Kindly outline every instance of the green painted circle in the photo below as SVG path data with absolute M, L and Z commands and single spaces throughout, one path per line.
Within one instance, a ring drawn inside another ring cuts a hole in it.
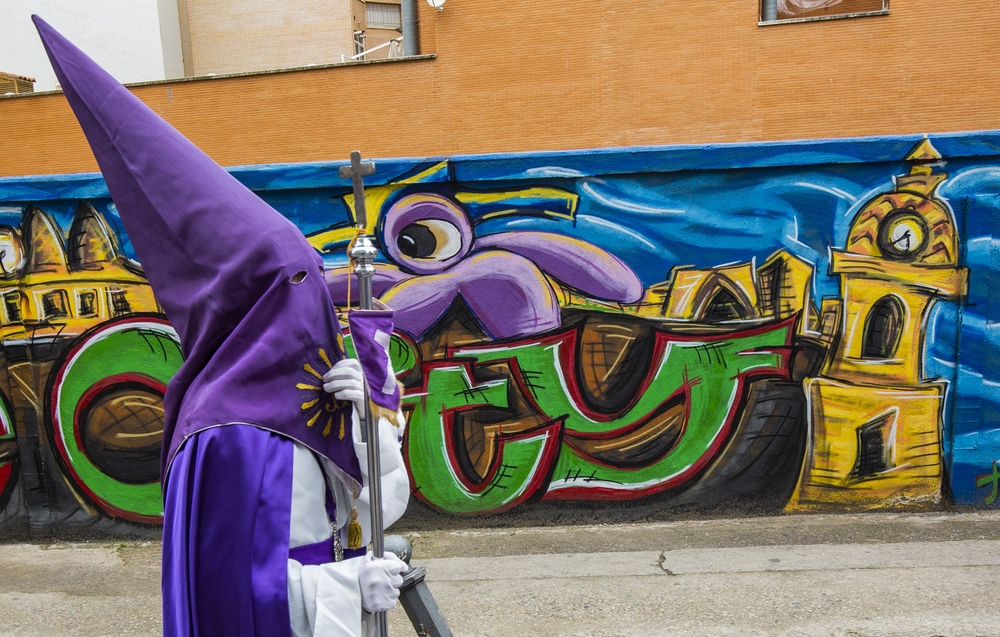
M 80 447 L 74 428 L 75 413 L 81 398 L 91 387 L 110 376 L 132 374 L 148 377 L 166 385 L 177 371 L 183 361 L 178 336 L 168 324 L 151 321 L 133 321 L 105 326 L 101 330 L 84 337 L 84 341 L 69 358 L 53 394 L 57 402 L 53 412 L 57 419 L 55 425 L 60 444 L 72 471 L 80 483 L 109 513 L 123 517 L 149 520 L 162 517 L 162 492 L 160 482 L 133 485 L 121 482 L 104 473 L 93 464 Z

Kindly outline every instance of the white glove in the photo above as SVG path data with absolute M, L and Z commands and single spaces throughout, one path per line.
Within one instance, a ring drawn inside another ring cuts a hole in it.
M 393 553 L 386 552 L 382 560 L 374 560 L 371 553 L 367 553 L 359 570 L 358 579 L 361 591 L 362 605 L 367 612 L 372 613 L 390 610 L 395 607 L 399 592 L 399 588 L 403 582 L 402 573 L 408 570 L 408 566 Z
M 357 360 L 348 358 L 337 362 L 323 377 L 324 390 L 338 399 L 352 402 L 354 407 L 352 418 L 353 436 L 358 456 L 362 461 L 362 472 L 367 476 L 366 460 L 367 454 L 366 448 L 362 440 L 361 429 L 367 407 L 364 398 L 364 390 L 365 382 L 361 366 Z M 403 463 L 399 449 L 405 423 L 405 419 L 401 411 L 397 411 L 395 424 L 384 418 L 380 418 L 378 425 L 382 476 L 390 473 Z
M 334 395 L 336 399 L 352 402 L 360 419 L 364 417 L 366 407 L 364 396 L 364 377 L 360 363 L 354 359 L 346 358 L 339 361 L 323 376 L 324 390 Z

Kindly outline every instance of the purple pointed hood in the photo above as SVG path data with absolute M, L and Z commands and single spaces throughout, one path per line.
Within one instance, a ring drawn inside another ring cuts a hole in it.
M 291 437 L 333 461 L 344 473 L 360 483 L 361 472 L 353 449 L 350 404 L 337 401 L 322 390 L 321 374 L 344 355 L 339 324 L 322 275 L 322 260 L 295 226 L 231 176 L 44 21 L 33 18 L 61 86 L 88 139 L 126 229 L 160 305 L 180 336 L 185 361 L 166 391 L 161 475 L 164 479 L 174 454 L 187 437 L 206 428 L 236 423 L 249 424 Z

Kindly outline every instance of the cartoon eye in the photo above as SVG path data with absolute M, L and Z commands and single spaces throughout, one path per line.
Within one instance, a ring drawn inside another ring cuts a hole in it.
M 426 219 L 406 226 L 399 234 L 397 240 L 397 248 L 407 257 L 419 259 L 430 259 L 445 260 L 455 255 L 461 250 L 462 244 L 460 231 L 455 225 L 447 221 L 439 219 Z

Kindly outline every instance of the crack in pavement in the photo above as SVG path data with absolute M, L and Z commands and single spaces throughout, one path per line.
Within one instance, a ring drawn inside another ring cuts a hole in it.
M 661 552 L 658 558 L 657 563 L 659 567 L 663 570 L 665 574 L 672 576 L 676 576 L 676 573 L 675 573 L 665 566 L 667 550 Z

